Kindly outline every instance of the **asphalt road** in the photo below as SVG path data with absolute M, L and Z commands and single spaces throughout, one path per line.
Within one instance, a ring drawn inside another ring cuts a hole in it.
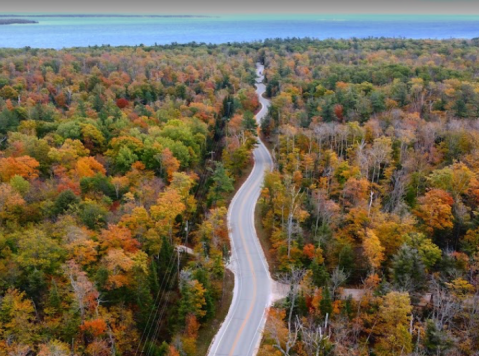
M 254 168 L 248 178 L 234 197 L 230 205 L 228 213 L 228 220 L 232 245 L 231 265 L 235 278 L 235 284 L 232 304 L 225 320 L 209 349 L 208 356 L 248 356 L 255 355 L 260 342 L 265 322 L 265 312 L 272 299 L 272 283 L 265 257 L 256 233 L 254 222 L 254 211 L 262 187 L 265 170 L 271 170 L 273 164 L 272 159 L 264 144 L 260 141 L 254 152 Z M 259 124 L 267 113 L 270 102 L 261 96 L 265 91 L 265 86 L 262 82 L 264 78 L 258 73 L 263 73 L 264 66 L 257 64 L 257 77 L 256 91 L 263 108 L 257 113 L 256 118 Z

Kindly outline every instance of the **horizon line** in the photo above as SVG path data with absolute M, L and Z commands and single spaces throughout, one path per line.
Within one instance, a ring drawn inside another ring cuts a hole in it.
M 357 13 L 320 12 L 310 13 L 273 12 L 267 12 L 245 13 L 244 12 L 228 13 L 213 12 L 209 13 L 187 13 L 175 12 L 155 13 L 129 12 L 61 12 L 54 11 L 42 12 L 37 11 L 33 12 L 0 12 L 0 16 L 48 16 L 46 15 L 60 16 L 130 16 L 153 17 L 158 16 L 177 16 L 200 17 L 227 16 L 244 15 L 279 16 L 277 15 L 288 16 L 322 16 L 326 15 L 337 16 L 416 16 L 431 16 L 454 17 L 460 16 L 471 17 L 479 17 L 479 13 L 469 14 L 464 13 L 462 14 L 425 13 L 365 13 L 361 12 Z

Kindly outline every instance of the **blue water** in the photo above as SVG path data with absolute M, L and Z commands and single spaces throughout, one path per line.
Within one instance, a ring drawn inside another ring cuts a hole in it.
M 269 16 L 219 16 L 203 18 L 130 18 L 106 17 L 75 18 L 47 17 L 37 18 L 26 16 L 22 18 L 37 20 L 40 24 L 0 26 L 0 47 L 8 47 L 19 48 L 27 46 L 39 48 L 61 48 L 79 46 L 107 45 L 148 45 L 159 44 L 196 42 L 217 43 L 251 41 L 269 38 L 308 37 L 323 39 L 328 38 L 401 37 L 417 39 L 423 38 L 442 39 L 479 37 L 479 17 L 469 16 L 442 17 L 436 16 L 355 16 L 349 15 Z

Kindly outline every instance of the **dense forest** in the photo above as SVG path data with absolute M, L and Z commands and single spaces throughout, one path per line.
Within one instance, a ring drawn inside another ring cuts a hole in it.
M 254 55 L 229 53 L 228 47 L 173 47 L 167 48 L 98 48 L 57 51 L 25 49 L 0 51 L 0 347 L 0 355 L 178 355 L 195 355 L 198 329 L 215 315 L 215 309 L 223 294 L 224 265 L 229 253 L 225 206 L 234 186 L 234 181 L 250 163 L 250 151 L 254 147 L 256 130 L 254 115 L 258 102 L 253 86 L 255 71 Z
M 271 310 L 261 355 L 478 355 L 479 345 L 479 175 L 479 105 L 478 41 L 423 41 L 388 39 L 353 40 L 345 41 L 292 41 L 268 43 L 257 53 L 266 66 L 267 92 L 272 100 L 269 116 L 261 128 L 271 146 L 277 165 L 273 173 L 267 175 L 258 210 L 269 242 L 270 258 L 280 280 L 291 285 L 287 300 Z
M 198 355 L 199 334 L 216 315 L 225 295 L 229 246 L 226 216 L 228 202 L 235 188 L 247 174 L 258 133 L 254 117 L 259 105 L 254 86 L 256 61 L 264 64 L 270 111 L 259 129 L 275 160 L 275 170 L 267 174 L 256 212 L 273 276 L 290 287 L 287 298 L 270 309 L 260 355 L 479 355 L 479 334 L 479 41 L 380 39 L 323 40 L 295 39 L 216 45 L 196 44 L 160 46 L 74 48 L 61 50 L 1 49 L 0 59 L 0 356 L 135 355 Z

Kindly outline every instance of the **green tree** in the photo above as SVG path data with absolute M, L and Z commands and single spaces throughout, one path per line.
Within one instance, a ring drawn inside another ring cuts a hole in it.
M 412 233 L 407 235 L 405 239 L 405 243 L 409 246 L 418 251 L 420 257 L 426 269 L 429 270 L 441 259 L 442 252 L 438 246 L 433 243 L 431 239 L 427 238 L 424 234 L 420 233 Z
M 65 251 L 59 246 L 59 242 L 50 237 L 43 231 L 39 229 L 32 229 L 19 233 L 15 236 L 18 242 L 18 250 L 17 261 L 20 267 L 25 270 L 26 276 L 36 271 L 42 271 L 49 274 L 53 274 L 58 273 L 60 265 L 65 256 Z
M 189 315 L 194 315 L 197 319 L 201 319 L 206 316 L 206 312 L 205 308 L 206 304 L 204 286 L 200 282 L 195 279 L 192 279 L 189 271 L 183 271 L 180 280 L 180 285 L 181 299 L 179 303 L 178 314 L 178 323 L 181 327 L 185 325 L 186 317 Z
M 233 178 L 229 177 L 228 173 L 223 164 L 218 162 L 211 178 L 213 182 L 209 192 L 208 197 L 213 204 L 221 202 L 225 199 L 225 194 L 234 191 L 234 182 Z
M 10 182 L 9 182 L 13 189 L 21 195 L 24 196 L 29 192 L 31 186 L 29 182 L 22 177 L 18 175 L 15 175 L 15 176 L 11 178 Z
M 314 284 L 319 287 L 323 287 L 327 285 L 329 281 L 330 277 L 325 265 L 323 263 L 319 264 L 316 258 L 312 261 L 311 265 L 311 269 L 313 273 L 313 276 L 312 274 Z
M 124 173 L 128 171 L 131 167 L 131 166 L 134 162 L 138 161 L 138 156 L 134 153 L 131 150 L 131 149 L 126 146 L 120 148 L 116 157 L 115 158 L 116 165 L 119 171 Z
M 333 308 L 331 296 L 331 294 L 328 287 L 324 287 L 322 290 L 322 297 L 320 303 L 320 309 L 323 316 L 327 315 L 325 314 L 331 315 Z
M 250 132 L 255 135 L 257 134 L 257 128 L 258 126 L 255 117 L 253 113 L 249 111 L 246 111 L 243 115 L 242 126 L 244 130 Z
M 59 194 L 55 200 L 55 202 L 52 211 L 55 216 L 57 216 L 63 213 L 69 209 L 71 207 L 79 203 L 80 201 L 79 197 L 78 197 L 70 190 L 65 190 Z
M 107 210 L 94 201 L 85 201 L 80 205 L 80 209 L 79 216 L 80 218 L 87 227 L 91 229 L 98 229 L 104 227 L 106 223 Z
M 385 100 L 385 96 L 382 92 L 375 90 L 371 93 L 370 97 L 371 105 L 374 113 L 377 113 L 382 112 L 386 109 Z
M 426 324 L 426 336 L 424 342 L 424 346 L 428 355 L 447 355 L 447 351 L 452 348 L 454 344 L 452 340 L 448 337 L 447 333 L 438 329 L 433 320 L 428 320 Z
M 424 264 L 418 250 L 404 243 L 393 258 L 391 270 L 393 281 L 397 288 L 404 291 L 417 292 L 424 290 L 426 279 L 426 273 Z

